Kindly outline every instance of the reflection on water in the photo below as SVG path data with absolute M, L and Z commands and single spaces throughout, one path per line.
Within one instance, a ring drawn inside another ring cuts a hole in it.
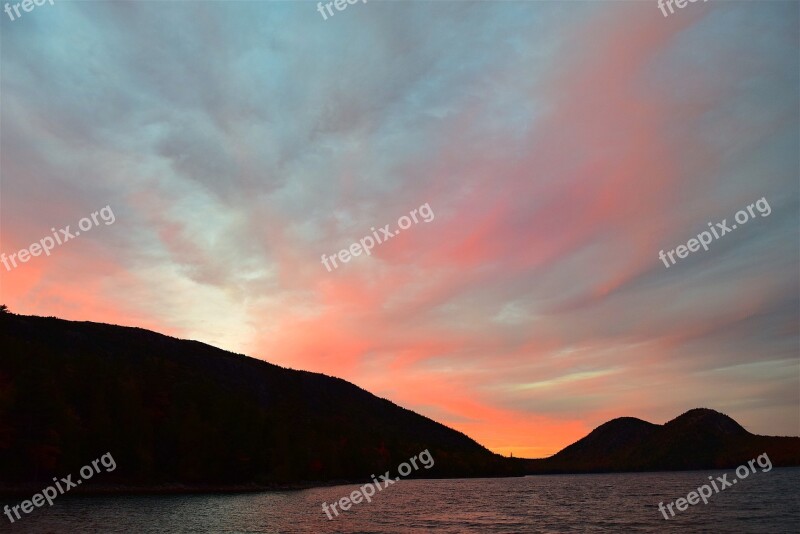
M 712 496 L 707 505 L 695 505 L 667 522 L 657 509 L 659 501 L 670 502 L 701 486 L 710 474 L 721 475 L 725 471 L 597 475 L 570 475 L 496 479 L 401 481 L 374 495 L 372 502 L 356 504 L 331 521 L 322 510 L 322 502 L 330 503 L 350 494 L 358 485 L 340 486 L 288 492 L 228 495 L 60 497 L 52 508 L 37 509 L 12 525 L 3 517 L 2 532 L 82 532 L 115 533 L 211 532 L 215 533 L 352 532 L 396 533 L 413 532 L 462 533 L 579 532 L 796 532 L 800 531 L 800 467 L 755 474 L 733 487 Z M 17 504 L 5 499 L 1 504 Z

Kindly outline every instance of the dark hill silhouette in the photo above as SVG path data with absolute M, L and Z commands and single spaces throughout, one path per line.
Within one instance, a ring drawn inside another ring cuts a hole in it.
M 169 484 L 201 485 L 274 484 L 368 478 L 369 474 L 382 474 L 428 448 L 436 463 L 430 471 L 421 468 L 414 474 L 430 476 L 503 476 L 518 468 L 461 433 L 369 393 L 341 379 L 285 368 L 192 341 L 183 341 L 141 329 L 37 317 L 2 314 L 0 324 L 0 483 L 17 484 L 51 480 L 53 476 L 69 473 L 108 451 L 112 453 L 118 468 L 102 477 L 102 482 L 140 485 Z
M 631 418 L 613 419 L 551 458 L 540 460 L 511 459 L 496 455 L 461 433 L 369 393 L 341 379 L 310 372 L 291 370 L 194 341 L 180 340 L 138 328 L 0 313 L 0 490 L 41 487 L 55 476 L 64 476 L 110 451 L 118 467 L 80 489 L 193 490 L 257 488 L 367 480 L 388 470 L 395 474 L 399 464 L 427 449 L 436 461 L 433 469 L 412 472 L 412 476 L 453 477 L 522 475 L 527 473 L 617 471 L 702 468 L 734 466 L 767 450 L 774 465 L 799 465 L 800 438 L 774 438 L 751 435 L 731 419 L 709 410 L 693 410 L 662 426 Z
M 597 428 L 584 438 L 562 450 L 545 461 L 555 469 L 559 466 L 569 466 L 569 470 L 594 471 L 600 469 L 610 469 L 615 465 L 623 464 L 642 443 L 657 430 L 657 425 L 633 417 L 622 417 L 607 422 Z
M 800 438 L 760 436 L 751 434 L 730 417 L 711 409 L 693 409 L 661 426 L 633 418 L 619 418 L 599 426 L 586 437 L 567 447 L 552 457 L 532 463 L 530 470 L 537 473 L 546 472 L 556 473 L 684 470 L 737 467 L 765 451 L 775 466 L 800 465 Z

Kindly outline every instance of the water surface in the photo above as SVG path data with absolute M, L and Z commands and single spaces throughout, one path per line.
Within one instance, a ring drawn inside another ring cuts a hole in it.
M 495 479 L 401 480 L 375 495 L 371 503 L 363 502 L 329 521 L 322 510 L 322 503 L 338 500 L 359 487 L 352 485 L 273 493 L 147 496 L 60 497 L 51 508 L 39 508 L 12 525 L 3 515 L 0 531 L 47 533 L 51 532 L 126 533 L 202 532 L 225 533 L 332 532 L 387 533 L 422 532 L 451 533 L 595 532 L 743 532 L 800 533 L 800 468 L 774 469 L 766 474 L 760 471 L 711 497 L 708 504 L 698 503 L 667 522 L 657 508 L 659 501 L 671 502 L 705 483 L 708 475 L 720 476 L 731 471 L 547 476 Z M 1 504 L 17 504 L 5 499 Z

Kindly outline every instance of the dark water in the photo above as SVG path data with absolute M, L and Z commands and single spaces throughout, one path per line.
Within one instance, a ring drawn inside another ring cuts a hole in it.
M 348 494 L 358 486 L 340 486 L 288 492 L 224 495 L 83 497 L 60 496 L 52 508 L 39 508 L 12 525 L 3 515 L 0 532 L 54 532 L 142 533 L 183 532 L 243 533 L 301 532 L 364 532 L 387 533 L 416 532 L 456 533 L 589 532 L 762 532 L 777 533 L 800 532 L 800 467 L 759 472 L 712 496 L 706 506 L 701 502 L 665 521 L 657 507 L 659 501 L 670 502 L 705 484 L 708 475 L 736 477 L 731 471 L 593 475 L 571 475 L 497 479 L 401 481 L 376 494 L 372 501 L 359 504 L 330 521 L 321 509 L 322 501 L 332 502 Z

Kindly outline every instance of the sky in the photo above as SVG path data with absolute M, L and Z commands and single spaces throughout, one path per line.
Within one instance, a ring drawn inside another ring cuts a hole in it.
M 136 326 L 203 342 L 283 366 L 333 375 L 463 432 L 497 453 L 539 458 L 556 452 L 611 418 L 630 415 L 661 424 L 694 407 L 712 408 L 730 415 L 755 434 L 800 435 L 800 70 L 798 2 L 696 2 L 664 17 L 654 1 L 360 1 L 323 19 L 315 2 L 55 2 L 0 22 L 0 252 L 8 256 L 82 222 L 86 231 L 9 269 L 0 264 L 0 300 L 17 313 Z M 728 228 L 748 205 L 754 216 L 673 264 L 659 257 L 724 221 Z M 326 268 L 322 260 L 416 211 L 396 236 Z

